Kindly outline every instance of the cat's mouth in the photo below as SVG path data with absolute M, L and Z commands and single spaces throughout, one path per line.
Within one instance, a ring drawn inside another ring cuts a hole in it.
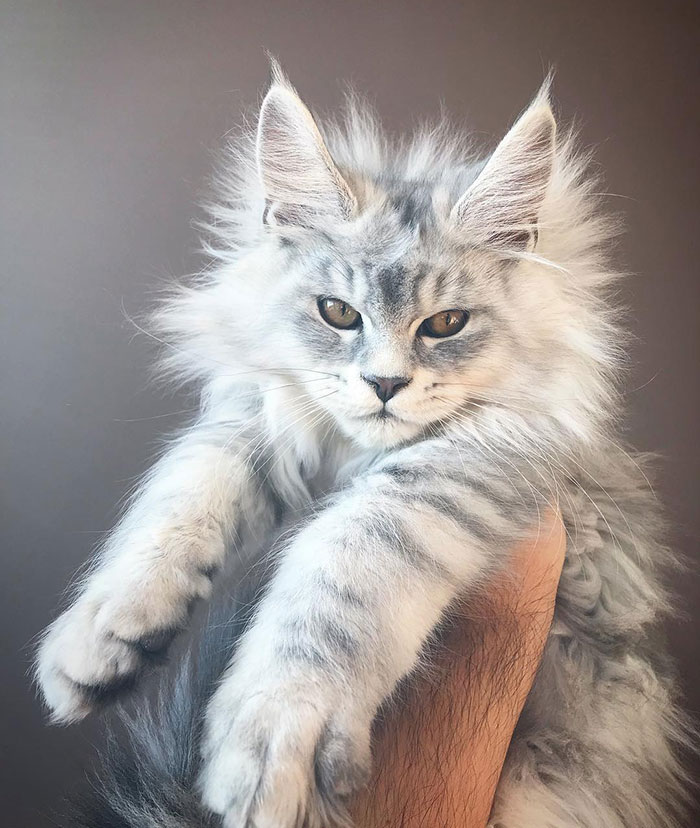
M 404 422 L 403 418 L 390 411 L 385 407 L 383 407 L 378 410 L 364 414 L 358 415 L 347 415 L 352 419 L 365 422 L 387 421 Z

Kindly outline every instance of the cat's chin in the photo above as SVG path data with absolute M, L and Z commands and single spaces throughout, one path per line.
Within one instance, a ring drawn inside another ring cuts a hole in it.
M 368 417 L 360 420 L 355 419 L 341 423 L 344 432 L 363 448 L 376 449 L 388 449 L 416 438 L 422 431 L 422 427 L 418 424 L 394 417 Z

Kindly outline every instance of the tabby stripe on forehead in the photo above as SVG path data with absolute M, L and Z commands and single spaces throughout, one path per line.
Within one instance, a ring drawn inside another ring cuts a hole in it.
M 434 283 L 433 291 L 434 297 L 440 297 L 444 290 L 448 279 L 448 273 L 444 271 L 439 271 L 436 275 Z
M 353 267 L 349 263 L 345 262 L 343 265 L 343 272 L 349 293 L 351 294 L 354 292 L 355 282 L 355 273 Z
M 403 265 L 398 264 L 383 268 L 376 273 L 373 280 L 379 291 L 381 300 L 383 304 L 392 309 L 404 305 L 408 302 L 409 298 L 407 290 L 407 272 Z
M 330 287 L 334 283 L 333 276 L 341 276 L 345 290 L 348 295 L 341 298 L 349 298 L 352 294 L 354 290 L 355 275 L 354 270 L 350 263 L 341 259 L 340 257 L 331 255 L 324 255 L 319 264 L 318 268 L 323 276 L 326 284 Z
M 432 290 L 427 291 L 426 287 L 429 283 L 428 275 L 431 270 L 425 265 L 421 265 L 417 269 L 411 283 L 411 309 L 417 312 L 423 303 L 432 300 L 435 294 Z

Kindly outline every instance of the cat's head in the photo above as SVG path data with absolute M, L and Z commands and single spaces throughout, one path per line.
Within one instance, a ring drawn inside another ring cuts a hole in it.
M 278 72 L 262 104 L 248 176 L 229 186 L 229 200 L 214 213 L 219 236 L 218 265 L 200 288 L 186 292 L 165 314 L 171 329 L 184 332 L 205 373 L 224 376 L 245 372 L 269 388 L 287 384 L 295 389 L 299 411 L 322 410 L 348 435 L 364 446 L 386 447 L 424 435 L 448 422 L 467 431 L 485 425 L 507 432 L 524 426 L 540 434 L 551 428 L 585 439 L 608 416 L 611 371 L 616 361 L 611 316 L 602 294 L 611 277 L 604 267 L 600 246 L 609 236 L 568 138 L 559 138 L 545 87 L 486 160 L 469 159 L 463 144 L 443 130 L 423 130 L 410 141 L 391 144 L 365 109 L 352 108 L 345 123 L 321 130 L 292 87 Z

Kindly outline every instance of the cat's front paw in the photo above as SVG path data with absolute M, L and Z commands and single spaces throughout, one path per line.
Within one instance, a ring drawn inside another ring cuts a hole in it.
M 370 722 L 365 714 L 336 688 L 325 687 L 317 682 L 290 682 L 255 683 L 244 690 L 237 686 L 235 697 L 229 695 L 226 685 L 222 686 L 213 699 L 208 712 L 203 750 L 204 764 L 200 785 L 205 806 L 224 817 L 224 828 L 243 828 L 254 825 L 258 828 L 327 828 L 350 825 L 346 808 L 350 795 L 366 783 L 370 769 Z
M 89 600 L 80 599 L 56 620 L 46 632 L 39 648 L 35 669 L 36 678 L 45 703 L 51 713 L 52 722 L 71 723 L 83 718 L 94 709 L 108 702 L 132 686 L 143 666 L 148 647 L 118 637 L 107 630 L 98 629 L 96 621 L 100 606 Z
M 193 601 L 209 595 L 214 564 L 210 564 L 213 555 L 173 560 L 170 555 L 117 558 L 115 564 L 97 572 L 88 582 L 82 596 L 47 629 L 38 649 L 35 672 L 38 685 L 54 722 L 69 723 L 79 720 L 132 687 L 146 667 L 163 660 L 170 642 L 185 625 Z M 223 551 L 215 550 L 216 562 L 221 558 Z

